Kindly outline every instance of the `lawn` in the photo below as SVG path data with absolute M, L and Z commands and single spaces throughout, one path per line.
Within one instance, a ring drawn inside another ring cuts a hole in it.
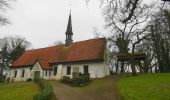
M 40 92 L 40 90 L 37 84 L 36 84 L 32 82 L 22 82 L 18 83 L 13 83 L 2 85 L 0 85 L 0 100 L 31 100 L 33 99 L 33 95 L 34 95 Z
M 163 73 L 159 74 L 146 74 L 135 76 L 127 76 L 121 77 L 117 83 L 118 92 L 119 92 L 121 99 L 126 100 L 170 100 L 170 73 Z

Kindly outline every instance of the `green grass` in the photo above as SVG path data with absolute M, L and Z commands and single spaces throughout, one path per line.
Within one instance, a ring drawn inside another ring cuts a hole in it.
M 40 90 L 37 84 L 36 84 L 32 82 L 22 82 L 18 83 L 12 83 L 8 84 L 0 85 L 0 100 L 31 100 L 33 99 L 33 95 L 34 95 L 40 92 Z
M 2 83 L 0 83 L 0 86 L 4 84 Z
M 170 100 L 170 73 L 162 73 L 160 74 L 146 74 L 135 76 L 129 76 L 120 78 L 120 79 L 117 83 L 117 87 L 119 91 L 118 91 L 121 97 L 121 99 L 126 100 Z

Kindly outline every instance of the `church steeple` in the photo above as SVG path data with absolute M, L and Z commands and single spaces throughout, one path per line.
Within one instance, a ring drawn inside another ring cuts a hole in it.
M 68 23 L 66 33 L 65 31 L 66 36 L 65 45 L 68 46 L 71 44 L 72 44 L 73 40 L 72 39 L 73 32 L 72 31 L 72 27 L 71 14 L 71 10 L 70 13 Z

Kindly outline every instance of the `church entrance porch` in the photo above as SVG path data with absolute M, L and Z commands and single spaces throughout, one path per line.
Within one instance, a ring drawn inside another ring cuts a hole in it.
M 40 71 L 34 71 L 34 79 L 40 78 Z

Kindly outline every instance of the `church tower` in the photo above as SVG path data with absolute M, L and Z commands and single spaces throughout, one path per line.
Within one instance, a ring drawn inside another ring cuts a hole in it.
M 71 10 L 70 13 L 68 23 L 66 33 L 65 31 L 66 37 L 65 44 L 66 46 L 70 46 L 71 45 L 73 41 L 72 39 L 73 31 L 72 33 L 72 28 L 71 15 Z

